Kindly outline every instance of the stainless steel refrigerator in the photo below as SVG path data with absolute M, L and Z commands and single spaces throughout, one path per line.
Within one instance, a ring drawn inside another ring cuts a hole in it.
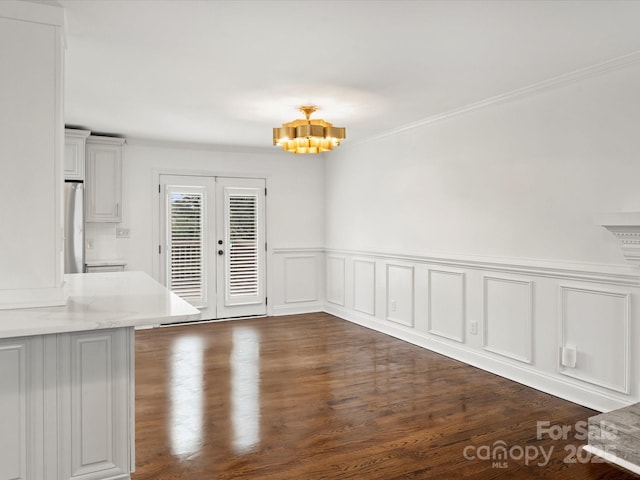
M 84 217 L 83 213 L 84 203 L 84 186 L 82 182 L 66 181 L 64 185 L 64 273 L 84 273 Z

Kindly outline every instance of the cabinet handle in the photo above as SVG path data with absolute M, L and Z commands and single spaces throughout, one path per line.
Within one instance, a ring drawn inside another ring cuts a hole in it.
M 120 207 L 119 203 L 116 203 L 116 216 L 119 217 L 120 215 Z

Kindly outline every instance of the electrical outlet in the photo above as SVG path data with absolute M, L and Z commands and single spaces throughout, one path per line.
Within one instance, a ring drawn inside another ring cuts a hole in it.
M 562 348 L 562 357 L 561 362 L 564 367 L 571 368 L 575 368 L 577 359 L 577 350 L 575 346 L 571 345 L 567 345 Z
M 396 302 L 395 300 L 391 300 L 390 303 L 390 310 L 391 312 L 395 312 L 396 310 Z
M 130 238 L 130 229 L 128 228 L 123 227 L 120 227 L 116 228 L 116 237 L 119 238 Z
M 94 240 L 91 238 L 87 238 L 86 243 L 86 248 L 89 249 L 93 249 L 94 247 Z
M 478 322 L 474 321 L 470 323 L 470 333 L 474 335 L 477 335 L 478 333 Z

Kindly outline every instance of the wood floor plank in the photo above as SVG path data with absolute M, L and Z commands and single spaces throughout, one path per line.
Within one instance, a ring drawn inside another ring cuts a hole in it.
M 506 478 L 627 479 L 638 478 L 615 466 L 594 461 L 577 447 L 587 442 L 575 433 L 575 425 L 595 412 L 399 340 L 322 313 L 282 317 L 177 326 L 136 332 L 136 445 L 137 467 L 132 480 L 226 479 L 305 480 L 358 479 L 377 480 L 406 479 Z M 565 439 L 537 438 L 537 421 L 573 427 Z M 509 454 L 503 463 L 484 458 L 482 452 L 496 453 L 498 445 L 505 445 Z

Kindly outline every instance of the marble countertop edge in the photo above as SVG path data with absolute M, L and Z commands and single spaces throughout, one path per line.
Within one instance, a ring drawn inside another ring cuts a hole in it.
M 62 306 L 28 308 L 5 310 L 0 311 L 0 338 L 8 338 L 96 330 L 100 329 L 147 326 L 198 320 L 201 316 L 200 311 L 170 291 L 143 272 L 129 271 L 131 272 L 115 272 L 65 275 L 65 290 L 68 296 L 67 304 Z

